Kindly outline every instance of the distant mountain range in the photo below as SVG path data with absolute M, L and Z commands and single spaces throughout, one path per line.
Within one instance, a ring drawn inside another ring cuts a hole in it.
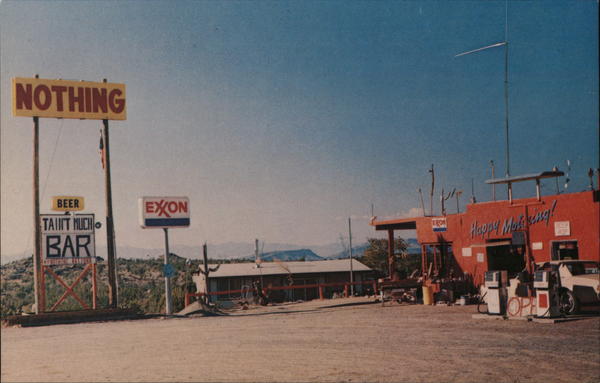
M 276 259 L 284 261 L 295 261 L 303 259 L 307 261 L 327 259 L 340 259 L 349 257 L 348 252 L 343 250 L 340 243 L 334 243 L 322 245 L 303 246 L 299 245 L 275 243 L 266 243 L 260 250 L 263 260 L 268 261 Z M 208 256 L 212 259 L 254 258 L 254 243 L 244 243 L 230 242 L 221 244 L 208 244 Z M 164 249 L 149 249 L 124 246 L 119 246 L 117 252 L 118 258 L 139 259 L 148 259 L 160 257 L 164 254 Z M 195 259 L 202 259 L 202 246 L 194 246 L 174 245 L 170 248 L 170 252 L 184 258 Z M 1 255 L 1 265 L 26 257 L 26 253 L 14 255 Z M 367 242 L 353 246 L 353 257 L 362 257 L 367 247 Z M 410 238 L 406 240 L 409 246 L 409 254 L 420 253 L 420 247 L 415 239 Z M 105 246 L 97 246 L 96 255 L 105 259 L 107 252 Z
M 368 248 L 368 244 L 364 243 L 357 246 L 353 246 L 352 249 L 352 255 L 355 259 L 356 258 L 364 256 L 364 251 Z M 349 252 L 347 251 L 341 251 L 326 258 L 333 259 L 342 259 L 349 258 Z
M 272 252 L 264 253 L 259 256 L 262 261 L 268 262 L 276 260 L 283 261 L 311 261 L 324 260 L 324 258 L 319 256 L 309 249 L 299 249 L 301 250 L 296 250 L 276 251 Z

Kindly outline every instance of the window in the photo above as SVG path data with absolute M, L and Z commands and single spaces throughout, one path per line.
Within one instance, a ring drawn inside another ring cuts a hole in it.
M 552 255 L 551 253 L 552 260 L 575 260 L 579 259 L 578 256 L 578 248 L 577 241 L 558 241 L 552 243 Z
M 217 280 L 217 291 L 227 291 L 228 289 L 228 280 L 225 278 L 220 278 L 218 279 Z
M 582 262 L 580 263 L 565 263 L 566 267 L 568 268 L 572 275 L 598 274 L 599 273 L 598 262 Z

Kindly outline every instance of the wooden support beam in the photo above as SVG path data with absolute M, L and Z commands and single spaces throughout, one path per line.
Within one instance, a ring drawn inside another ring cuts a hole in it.
M 93 262 L 92 267 L 92 307 L 95 311 L 97 308 L 97 264 Z
M 389 231 L 388 229 L 388 275 L 391 280 L 395 280 L 395 268 L 394 245 L 394 231 L 390 229 Z
M 91 269 L 91 264 L 88 264 L 82 272 L 74 282 L 70 286 L 61 279 L 52 269 L 48 267 L 44 267 L 45 271 L 48 271 L 66 290 L 65 292 L 53 306 L 50 310 L 51 312 L 55 310 L 70 294 L 81 304 L 84 309 L 89 309 L 89 306 L 72 290 L 87 273 Z

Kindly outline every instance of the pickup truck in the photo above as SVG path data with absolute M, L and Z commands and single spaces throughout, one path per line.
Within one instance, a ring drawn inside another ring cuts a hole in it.
M 600 265 L 598 261 L 575 260 L 561 260 L 538 263 L 536 265 L 538 270 L 554 271 L 558 273 L 558 291 L 561 311 L 565 314 L 573 314 L 579 311 L 582 306 L 596 306 L 600 305 Z

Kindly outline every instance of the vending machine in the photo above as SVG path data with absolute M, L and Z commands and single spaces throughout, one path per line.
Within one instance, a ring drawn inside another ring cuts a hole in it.
M 485 284 L 487 291 L 485 299 L 488 307 L 488 314 L 495 315 L 504 315 L 506 311 L 507 283 L 507 271 L 487 271 L 484 276 Z
M 534 287 L 536 291 L 537 304 L 536 307 L 537 312 L 535 317 L 542 318 L 547 318 L 560 316 L 560 308 L 558 300 L 558 296 L 556 287 L 557 276 L 555 271 L 544 271 L 540 270 L 535 272 L 534 279 Z

